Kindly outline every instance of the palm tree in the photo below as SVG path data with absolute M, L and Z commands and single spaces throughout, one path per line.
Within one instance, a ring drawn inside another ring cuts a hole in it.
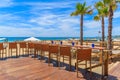
M 120 2 L 120 0 L 103 0 L 103 1 L 109 8 L 108 23 L 109 21 L 108 26 L 108 49 L 111 50 L 112 48 L 112 26 L 113 28 L 112 23 L 113 19 L 114 11 L 117 7 L 117 3 Z M 109 53 L 112 54 L 112 52 Z
M 108 15 L 108 7 L 106 7 L 104 2 L 100 1 L 95 4 L 95 8 L 97 9 L 98 13 L 94 18 L 94 20 L 98 21 L 101 20 L 101 24 L 103 25 L 101 25 L 102 29 L 102 42 L 104 42 L 105 33 L 104 26 L 104 17 L 107 17 Z M 102 45 L 103 47 L 103 44 Z
M 86 2 L 82 3 L 84 4 L 78 3 L 77 3 L 76 7 L 76 11 L 72 12 L 71 15 L 72 16 L 76 16 L 80 15 L 81 16 L 80 21 L 80 44 L 83 45 L 83 18 L 85 14 L 92 14 L 92 8 L 90 11 L 90 6 L 86 6 Z

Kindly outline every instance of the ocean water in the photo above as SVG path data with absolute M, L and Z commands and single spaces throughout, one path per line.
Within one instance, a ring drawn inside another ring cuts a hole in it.
M 0 37 L 0 42 L 5 42 L 6 41 L 10 42 L 19 41 L 24 41 L 24 39 L 30 38 L 28 37 Z M 42 40 L 63 40 L 75 38 L 73 39 L 79 39 L 79 37 L 34 37 L 39 39 Z M 84 37 L 84 40 L 94 39 L 99 40 L 102 38 L 98 37 Z M 118 38 L 120 38 L 120 36 L 118 37 L 119 36 L 115 37 L 117 36 L 113 36 L 113 39 Z M 2 39 L 3 39 L 3 40 L 2 41 Z
M 0 37 L 0 42 L 5 42 L 6 41 L 10 42 L 19 41 L 24 41 L 22 40 L 26 39 L 30 37 Z M 34 37 L 37 38 L 41 40 L 63 40 L 75 38 L 73 39 L 79 39 L 79 37 Z M 91 39 L 100 39 L 97 37 L 84 37 L 84 40 Z M 2 40 L 1 41 L 2 38 L 6 38 Z

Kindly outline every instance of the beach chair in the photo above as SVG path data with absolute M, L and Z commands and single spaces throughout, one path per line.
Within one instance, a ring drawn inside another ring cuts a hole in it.
M 83 61 L 85 61 L 85 65 L 84 63 L 85 66 L 85 69 L 87 69 L 87 61 L 90 61 L 89 65 L 90 63 L 90 77 L 91 75 L 91 55 L 92 49 L 89 49 L 85 48 L 87 49 L 82 48 L 77 50 L 76 61 L 76 63 L 77 75 L 78 78 L 78 65 L 81 65 L 79 63 Z M 82 65 L 83 65 L 83 64 L 82 63 Z
M 17 43 L 15 42 L 10 42 L 9 45 L 9 56 L 12 57 L 14 52 L 15 52 L 16 55 L 14 56 L 18 57 L 18 53 L 17 49 L 18 51 L 17 47 Z
M 52 57 L 53 58 L 52 56 L 51 58 L 51 54 L 52 54 L 56 55 L 57 61 L 57 67 L 59 63 L 58 64 L 59 60 L 58 62 L 59 50 L 59 45 L 55 44 L 53 45 L 49 45 L 49 54 L 48 65 L 50 65 L 50 61 Z
M 22 55 L 20 54 L 25 55 L 27 51 L 27 43 L 25 42 L 19 42 L 19 55 Z
M 2 58 L 4 58 L 4 53 L 6 58 L 7 56 L 6 49 L 4 48 L 3 43 L 0 43 L 0 58 L 4 59 Z
M 45 44 L 41 44 L 41 58 L 42 60 L 45 55 L 45 52 L 49 52 L 49 44 L 43 43 Z
M 60 46 L 60 56 L 62 56 L 63 60 L 63 62 L 64 64 L 64 60 L 69 60 L 69 70 L 71 70 L 71 47 L 69 46 Z M 68 59 L 64 58 L 67 56 Z
M 34 44 L 36 43 L 29 42 L 28 45 L 28 55 L 35 54 L 35 48 Z
M 41 43 L 35 43 L 35 51 L 34 58 L 36 58 L 40 53 L 41 55 Z

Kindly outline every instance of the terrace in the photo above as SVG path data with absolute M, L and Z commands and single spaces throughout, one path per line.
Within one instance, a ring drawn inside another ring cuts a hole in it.
M 17 47 L 19 46 L 19 48 L 16 48 L 16 49 L 20 49 L 16 52 L 19 54 L 15 54 L 15 48 L 12 51 L 12 55 L 10 57 L 9 52 L 10 54 L 8 46 L 6 49 L 7 55 L 7 56 L 0 60 L 0 79 L 5 80 L 30 80 L 28 79 L 33 80 L 98 80 L 102 79 L 103 75 L 105 71 L 103 73 L 102 70 L 102 66 L 95 66 L 99 64 L 95 64 L 94 61 L 93 59 L 92 61 L 92 75 L 91 77 L 89 71 L 86 71 L 84 65 L 80 65 L 79 68 L 79 77 L 77 77 L 76 68 L 75 70 L 75 65 L 76 59 L 74 58 L 72 58 L 72 66 L 71 71 L 69 71 L 68 66 L 69 66 L 68 61 L 65 61 L 64 64 L 65 65 L 64 67 L 60 64 L 63 64 L 63 62 L 60 63 L 59 67 L 57 67 L 56 62 L 57 61 L 54 57 L 52 60 L 52 64 L 51 62 L 49 67 L 48 64 L 48 53 L 46 52 L 43 60 L 40 59 L 40 55 L 37 55 L 37 53 L 33 51 L 35 48 L 31 50 L 30 49 L 30 54 L 28 51 L 28 45 L 26 49 L 27 50 L 22 50 L 26 52 L 21 52 L 20 48 L 19 43 L 17 43 Z M 120 69 L 119 71 L 120 62 L 114 62 L 116 63 L 109 64 L 108 67 L 108 75 L 109 73 L 108 79 L 111 80 L 118 80 L 120 79 L 119 75 Z M 62 61 L 62 59 L 58 60 L 61 61 Z M 29 53 L 29 55 L 27 54 Z M 89 64 L 88 62 L 87 64 Z M 16 57 L 13 57 L 14 56 Z M 65 67 L 66 66 L 68 67 Z

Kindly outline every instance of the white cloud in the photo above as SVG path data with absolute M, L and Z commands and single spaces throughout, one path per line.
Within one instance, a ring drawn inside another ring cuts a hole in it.
M 79 20 L 73 17 L 67 16 L 65 15 L 67 14 L 58 15 L 47 13 L 43 15 L 41 15 L 37 18 L 36 16 L 36 18 L 32 18 L 30 21 L 30 22 L 38 24 L 42 29 L 40 32 L 44 35 L 49 36 L 57 36 L 55 37 L 60 36 L 77 36 L 76 32 L 77 33 L 79 33 L 75 30 L 78 28 L 80 27 L 78 26 L 77 28 L 75 25 L 79 24 Z M 48 27 L 50 28 L 45 28 Z M 37 28 L 36 30 L 38 30 Z
M 70 8 L 74 5 L 71 4 L 76 4 L 78 2 L 76 1 L 72 1 L 66 2 L 63 1 L 59 2 L 26 2 L 22 4 L 31 6 L 36 10 L 42 10 L 49 9 L 53 9 L 58 8 L 56 9 L 61 8 Z
M 32 33 L 29 29 L 25 28 L 18 28 L 11 26 L 0 26 L 0 36 L 24 36 L 22 35 L 27 36 L 32 34 Z
M 46 25 L 52 25 L 55 24 L 57 22 L 54 19 L 57 18 L 57 16 L 52 14 L 41 15 L 40 17 L 34 18 L 30 20 L 30 22 L 36 23 L 43 26 L 43 25 L 46 26 Z M 47 16 L 46 16 L 47 15 Z
M 56 2 L 58 1 L 52 2 L 21 2 L 16 4 L 16 5 L 20 5 L 23 7 L 24 5 L 28 7 L 29 5 L 29 9 L 24 11 L 19 12 L 19 11 L 14 13 L 10 13 L 2 12 L 5 14 L 0 14 L 0 25 L 1 23 L 0 30 L 0 36 L 36 36 L 45 36 L 43 37 L 52 36 L 54 37 L 65 36 L 69 37 L 74 36 L 78 36 L 80 35 L 79 31 L 80 27 L 80 18 L 79 16 L 75 17 L 74 16 L 72 17 L 71 18 L 70 13 L 74 11 L 76 3 L 77 2 L 81 2 L 80 0 L 74 1 L 74 0 L 66 2 L 64 1 Z M 83 18 L 85 18 L 84 23 L 84 36 L 98 36 L 98 31 L 101 30 L 101 22 L 94 21 L 94 20 L 90 18 L 92 17 L 87 15 Z M 120 17 L 119 15 L 120 13 L 118 10 L 114 15 L 114 18 L 119 19 Z M 9 3 L 8 7 L 9 6 L 13 5 L 13 2 L 9 0 L 3 0 L 7 2 L 6 3 L 7 5 Z M 116 30 L 120 32 L 118 27 L 115 27 L 113 31 L 115 33 L 113 34 L 119 33 L 114 30 Z M 87 4 L 92 4 L 92 3 L 94 0 L 87 1 Z M 105 20 L 106 21 L 109 19 Z
M 67 14 L 63 14 L 59 15 L 50 13 L 44 13 L 46 14 L 42 14 L 37 17 L 32 18 L 30 21 L 30 22 L 39 24 L 41 26 L 49 26 L 50 25 L 55 26 L 59 26 L 60 24 L 64 24 L 64 23 L 74 25 L 75 24 L 79 24 L 79 20 L 74 17 L 71 17 L 71 16 Z M 72 23 L 73 23 L 74 24 L 72 24 Z
M 95 37 L 102 36 L 97 32 L 101 30 L 97 29 L 88 29 L 83 32 L 85 37 L 92 37 L 90 36 Z
M 116 18 L 120 18 L 120 11 L 117 11 L 115 12 L 113 17 Z
M 3 13 L 5 14 L 0 14 L 0 21 L 5 22 L 5 21 L 9 21 L 10 19 L 10 21 L 15 20 L 20 20 L 21 18 L 20 17 L 10 13 Z
M 85 20 L 87 21 L 84 21 L 84 26 L 89 29 L 90 28 L 94 29 L 95 28 L 99 28 L 101 25 L 100 21 L 89 20 Z
M 66 27 L 64 24 L 64 29 L 62 28 L 59 30 L 53 29 L 55 28 L 51 29 L 46 29 L 39 27 L 26 28 L 20 27 L 19 28 L 11 26 L 0 26 L 0 36 L 17 36 L 19 37 L 22 36 L 20 37 L 25 36 L 38 36 L 45 37 L 49 36 L 47 37 L 54 36 L 52 37 L 65 36 L 76 36 L 73 29 L 70 27 L 66 25 Z
M 25 21 L 28 23 L 21 23 L 19 22 L 15 23 L 11 23 L 11 26 L 0 26 L 0 34 L 6 36 L 56 36 L 54 37 L 63 36 L 79 36 L 79 31 L 77 31 L 75 30 L 79 28 L 79 25 L 77 28 L 75 25 L 79 24 L 79 20 L 74 17 L 66 16 L 67 14 L 58 15 L 52 14 L 48 13 L 50 14 L 39 15 L 41 16 L 32 18 L 31 19 L 29 22 Z M 46 26 L 48 27 L 50 28 L 46 28 Z M 31 27 L 26 27 L 29 26 Z M 35 24 L 32 24 L 33 23 Z M 36 25 L 38 26 L 35 26 Z
M 8 7 L 14 4 L 12 0 L 0 0 L 0 7 Z
M 120 24 L 119 26 L 113 27 L 113 35 L 120 35 Z

